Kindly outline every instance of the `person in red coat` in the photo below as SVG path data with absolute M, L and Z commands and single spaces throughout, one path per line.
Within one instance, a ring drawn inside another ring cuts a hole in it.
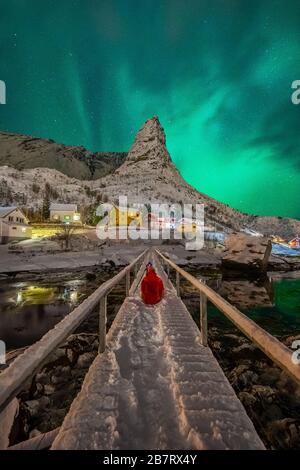
M 160 277 L 156 273 L 151 263 L 149 262 L 146 267 L 146 274 L 142 281 L 141 286 L 141 292 L 142 298 L 145 304 L 154 305 L 161 301 L 164 292 L 164 288 L 163 283 Z

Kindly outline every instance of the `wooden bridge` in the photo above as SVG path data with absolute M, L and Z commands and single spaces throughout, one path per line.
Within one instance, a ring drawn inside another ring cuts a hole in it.
M 80 324 L 99 304 L 99 353 L 88 371 L 80 392 L 75 399 L 60 429 L 43 436 L 44 442 L 41 446 L 41 437 L 19 444 L 15 448 L 34 448 L 49 447 L 57 449 L 263 449 L 264 447 L 243 407 L 207 344 L 207 300 L 211 301 L 224 314 L 249 338 L 277 364 L 300 384 L 300 367 L 292 363 L 290 350 L 227 302 L 209 287 L 180 268 L 158 251 L 148 250 L 113 278 L 103 284 L 88 298 L 39 341 L 30 347 L 9 366 L 0 376 L 0 412 L 5 409 L 33 375 L 40 369 L 50 355 Z M 165 296 L 157 306 L 145 306 L 140 297 L 140 283 L 145 271 L 145 265 L 148 260 L 152 261 L 165 286 Z M 126 297 L 107 335 L 106 318 L 107 295 L 125 276 L 126 282 Z M 180 277 L 190 282 L 199 292 L 199 330 L 180 297 Z M 170 268 L 176 272 L 176 282 L 174 288 L 169 277 Z M 132 285 L 130 273 L 134 273 Z

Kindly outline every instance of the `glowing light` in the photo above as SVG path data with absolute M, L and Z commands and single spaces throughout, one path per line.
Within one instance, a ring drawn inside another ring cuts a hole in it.
M 17 304 L 18 304 L 22 303 L 23 297 L 22 291 L 18 291 L 17 296 Z

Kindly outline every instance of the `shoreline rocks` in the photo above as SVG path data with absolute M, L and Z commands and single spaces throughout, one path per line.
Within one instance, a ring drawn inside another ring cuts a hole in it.
M 60 426 L 72 402 L 80 390 L 85 376 L 90 366 L 98 352 L 98 334 L 79 333 L 71 335 L 66 342 L 62 345 L 50 356 L 48 361 L 27 386 L 17 397 L 18 401 L 19 411 L 11 428 L 9 439 L 9 444 L 13 445 L 35 436 L 39 433 L 45 433 Z M 16 358 L 17 350 L 11 355 Z M 20 354 L 24 351 L 21 349 Z
M 247 235 L 243 233 L 234 233 L 228 237 L 225 243 L 225 249 L 222 255 L 222 264 L 223 266 L 240 270 L 265 271 L 267 267 L 269 259 L 272 249 L 272 245 L 270 239 L 263 237 L 256 237 Z

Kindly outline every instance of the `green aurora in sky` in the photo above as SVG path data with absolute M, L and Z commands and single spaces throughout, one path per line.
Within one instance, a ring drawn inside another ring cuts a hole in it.
M 134 136 L 145 120 L 154 115 L 158 116 L 166 132 L 168 148 L 173 160 L 186 180 L 200 191 L 243 211 L 256 214 L 300 217 L 300 107 L 291 103 L 291 83 L 300 78 L 300 0 L 13 0 L 0 0 L 0 79 L 7 83 L 7 104 L 0 107 L 0 130 L 54 139 L 61 143 L 84 146 L 92 151 L 127 151 L 133 142 Z

